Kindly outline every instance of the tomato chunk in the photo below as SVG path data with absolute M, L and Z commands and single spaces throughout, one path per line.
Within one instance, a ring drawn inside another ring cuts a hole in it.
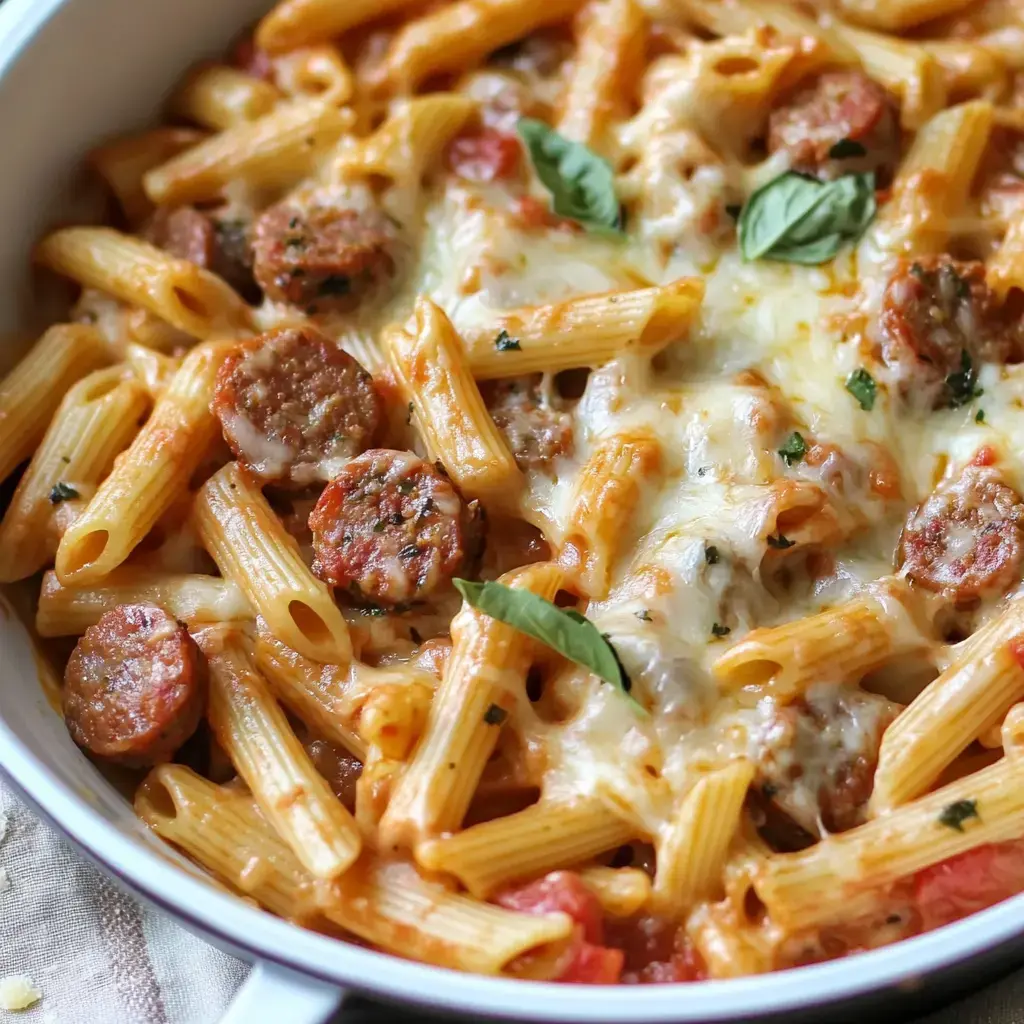
M 927 930 L 955 921 L 1000 902 L 1024 890 L 1024 839 L 1004 843 L 983 845 L 943 861 L 918 873 L 915 879 L 915 897 L 922 916 L 923 927 Z
M 472 133 L 462 134 L 454 138 L 448 148 L 446 161 L 449 168 L 460 177 L 470 181 L 489 182 L 514 177 L 519 167 L 521 155 L 520 143 L 516 137 L 490 128 L 484 128 Z
M 576 936 L 566 965 L 556 981 L 568 983 L 603 984 L 619 983 L 624 959 L 623 951 L 602 946 L 604 931 L 602 910 L 598 901 L 574 872 L 558 871 L 517 889 L 508 890 L 495 896 L 495 902 L 508 909 L 530 914 L 565 913 L 577 923 Z

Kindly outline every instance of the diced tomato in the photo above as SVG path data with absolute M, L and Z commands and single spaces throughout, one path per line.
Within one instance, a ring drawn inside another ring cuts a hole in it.
M 251 76 L 267 81 L 272 81 L 274 77 L 274 68 L 272 60 L 266 52 L 256 47 L 254 40 L 250 34 L 240 38 L 233 48 L 230 57 L 230 61 L 233 65 Z
M 490 182 L 513 177 L 518 169 L 521 156 L 521 147 L 517 137 L 489 128 L 456 136 L 448 146 L 446 157 L 447 166 L 457 175 L 467 180 L 479 182 Z
M 623 966 L 624 955 L 621 950 L 603 947 L 603 916 L 600 904 L 575 873 L 567 871 L 558 871 L 518 889 L 509 890 L 496 896 L 494 901 L 508 909 L 530 914 L 565 913 L 578 924 L 576 937 L 566 966 L 556 981 L 568 983 L 603 984 L 618 984 Z
M 1011 653 L 1021 667 L 1024 668 L 1024 635 L 1018 635 L 1013 637 L 1007 642 Z
M 997 458 L 995 450 L 990 446 L 986 445 L 979 448 L 972 459 L 970 464 L 981 467 L 990 466 L 995 463 Z
M 1000 902 L 1024 890 L 1024 839 L 1010 842 L 984 845 L 948 859 L 918 873 L 915 880 L 915 896 L 925 929 L 932 929 L 959 919 Z

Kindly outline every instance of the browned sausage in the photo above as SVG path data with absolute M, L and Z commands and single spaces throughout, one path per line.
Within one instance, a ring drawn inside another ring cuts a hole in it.
M 390 278 L 396 268 L 391 248 L 395 238 L 394 226 L 381 214 L 373 210 L 361 211 L 345 208 L 317 207 L 304 211 L 286 203 L 265 210 L 256 223 L 253 246 L 255 278 L 269 299 L 302 307 L 311 313 L 329 310 L 352 310 L 364 295 Z
M 756 783 L 763 796 L 771 800 L 795 822 L 812 835 L 846 830 L 864 821 L 865 808 L 871 792 L 882 734 L 900 708 L 882 697 L 851 687 L 822 684 L 810 688 L 805 698 L 786 706 L 775 708 L 759 739 Z
M 241 344 L 219 370 L 212 407 L 221 423 L 226 441 L 240 461 L 263 480 L 285 482 L 300 486 L 331 479 L 347 459 L 364 450 L 371 442 L 381 418 L 381 402 L 370 374 L 354 359 L 324 335 L 309 328 L 281 328 Z
M 769 116 L 768 151 L 787 150 L 795 168 L 814 171 L 834 158 L 841 170 L 864 170 L 893 162 L 897 155 L 898 129 L 891 102 L 884 89 L 859 71 L 835 71 L 821 75 L 812 84 L 803 87 Z
M 1015 346 L 1012 331 L 985 281 L 985 266 L 979 261 L 960 262 L 944 255 L 902 261 L 887 284 L 880 321 L 882 358 L 897 372 L 904 392 L 922 393 L 932 407 L 961 404 L 971 398 L 972 388 L 962 374 L 975 372 L 981 361 L 1004 362 L 1013 355 Z
M 66 666 L 63 706 L 67 728 L 77 744 L 99 758 L 132 767 L 148 767 L 168 760 L 196 729 L 206 702 L 206 671 L 202 656 L 186 629 L 158 606 L 145 604 L 121 605 L 105 613 L 80 639 Z
M 315 556 L 313 570 L 321 579 L 335 586 L 345 588 L 357 599 L 393 606 L 424 598 L 449 581 L 474 555 L 474 522 L 479 520 L 476 502 L 465 507 L 446 475 L 410 452 L 373 449 L 352 460 L 324 490 L 310 518 Z
M 154 245 L 180 258 L 188 260 L 217 274 L 249 301 L 259 301 L 259 294 L 253 277 L 249 222 L 235 217 L 208 214 L 189 206 L 175 208 L 161 207 L 153 214 L 144 230 L 144 236 Z
M 1021 526 L 1024 521 L 1024 504 L 1017 492 L 1001 481 L 997 470 L 987 466 L 970 465 L 957 481 L 941 486 L 910 514 L 901 535 L 897 551 L 897 564 L 912 582 L 931 591 L 944 593 L 961 606 L 981 598 L 1002 594 L 1020 578 L 1024 547 Z
M 533 469 L 548 470 L 556 457 L 571 452 L 573 445 L 573 430 L 571 417 L 543 402 L 540 390 L 541 375 L 529 375 L 496 381 L 484 386 L 484 398 L 493 419 L 506 438 L 519 467 L 525 471 Z

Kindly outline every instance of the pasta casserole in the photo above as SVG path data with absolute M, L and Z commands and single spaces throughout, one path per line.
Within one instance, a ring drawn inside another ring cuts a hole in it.
M 302 926 L 403 957 L 481 974 L 580 984 L 693 982 L 770 972 L 848 955 L 937 928 L 1024 891 L 1024 7 L 1012 0 L 825 0 L 282 0 L 216 60 L 195 65 L 170 93 L 159 125 L 101 144 L 85 158 L 110 200 L 105 226 L 64 226 L 38 241 L 33 263 L 74 287 L 68 311 L 0 382 L 0 581 L 32 596 L 36 638 L 62 663 L 61 709 L 71 738 L 99 764 L 128 770 L 140 819 L 231 890 Z

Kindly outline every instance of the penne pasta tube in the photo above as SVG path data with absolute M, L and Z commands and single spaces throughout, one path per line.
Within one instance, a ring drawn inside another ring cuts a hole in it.
M 141 306 L 194 337 L 206 339 L 219 335 L 247 330 L 250 325 L 250 311 L 242 299 L 219 277 L 187 260 L 176 258 L 142 240 L 108 228 L 77 227 L 60 230 L 48 236 L 37 246 L 34 257 L 36 262 L 87 287 L 100 289 L 129 304 Z
M 208 64 L 194 70 L 172 96 L 169 105 L 170 114 L 214 130 L 224 130 L 237 124 L 253 121 L 271 112 L 279 101 L 281 95 L 274 86 L 239 69 L 223 65 Z
M 255 120 L 236 124 L 147 172 L 142 180 L 146 193 L 154 203 L 174 205 L 212 199 L 220 195 L 229 183 L 239 179 L 255 187 L 283 187 L 297 182 L 311 171 L 316 160 L 352 123 L 352 113 L 318 99 L 283 103 L 270 113 Z
M 459 827 L 498 739 L 499 726 L 487 720 L 492 705 L 509 712 L 521 694 L 534 652 L 532 644 L 519 632 L 465 604 L 450 626 L 453 645 L 443 679 L 432 704 L 425 731 L 406 770 L 398 782 L 379 829 L 383 846 L 413 846 L 424 839 Z M 561 570 L 553 563 L 538 563 L 504 574 L 500 582 L 514 588 L 527 589 L 551 601 L 563 580 Z
M 295 99 L 316 99 L 334 106 L 341 106 L 352 98 L 354 87 L 353 76 L 339 49 L 333 45 L 320 45 L 294 51 L 280 56 L 274 61 L 275 79 L 278 86 L 283 92 Z
M 1024 670 L 1014 645 L 1024 641 L 1024 601 L 1012 601 L 1000 616 L 965 642 L 963 652 L 904 709 L 883 735 L 869 809 L 876 815 L 907 802 L 928 790 L 953 760 L 987 729 L 998 724 L 1012 705 L 1024 698 Z
M 280 0 L 258 25 L 255 35 L 256 46 L 272 54 L 282 53 L 329 40 L 352 28 L 413 5 L 414 0 Z
M 125 347 L 124 356 L 125 363 L 132 371 L 138 381 L 155 400 L 165 391 L 181 364 L 181 360 L 130 341 Z
M 62 584 L 77 586 L 94 584 L 124 562 L 176 498 L 186 491 L 192 474 L 201 462 L 218 429 L 210 408 L 217 371 L 227 350 L 223 345 L 201 345 L 190 352 L 156 404 L 154 410 L 126 452 L 122 454 L 74 524 L 65 533 L 56 552 L 55 571 Z
M 425 869 L 453 874 L 476 898 L 485 899 L 507 884 L 524 879 L 539 877 L 553 869 L 573 866 L 638 837 L 635 827 L 606 807 L 599 799 L 581 799 L 570 803 L 543 801 L 516 813 L 479 824 L 445 837 L 425 840 L 415 847 L 416 860 Z
M 723 870 L 729 849 L 740 823 L 745 798 L 754 775 L 754 768 L 750 761 L 737 760 L 700 778 L 682 800 L 677 816 L 656 846 L 657 866 L 652 892 L 651 905 L 655 912 L 671 918 L 678 918 L 702 899 L 715 899 L 721 895 Z
M 41 637 L 72 636 L 81 635 L 108 611 L 122 604 L 149 603 L 161 606 L 177 619 L 191 626 L 238 621 L 251 621 L 255 614 L 238 587 L 229 580 L 198 574 L 173 574 L 126 566 L 114 570 L 95 585 L 82 587 L 63 586 L 53 571 L 45 573 L 39 595 L 36 618 L 36 630 Z
M 999 298 L 1005 300 L 1012 289 L 1024 289 L 1024 210 L 1015 216 L 1008 226 L 1005 234 L 996 252 L 986 263 L 986 282 Z
M 361 852 L 361 837 L 355 821 L 331 790 L 326 780 L 318 773 L 261 676 L 254 669 L 239 632 L 216 625 L 193 634 L 207 660 L 209 671 L 208 719 L 218 741 L 249 788 L 265 816 L 307 870 L 317 878 L 330 879 L 345 873 Z
M 612 564 L 628 537 L 627 531 L 642 492 L 642 486 L 659 470 L 661 463 L 661 446 L 657 439 L 645 429 L 614 435 L 599 442 L 584 465 L 575 485 L 568 520 L 558 552 L 558 563 L 576 583 L 581 592 L 592 599 L 606 596 L 610 585 Z
M 411 666 L 399 665 L 375 668 L 353 660 L 347 668 L 315 662 L 303 657 L 276 638 L 261 619 L 255 653 L 256 663 L 280 701 L 315 733 L 340 745 L 365 762 L 372 746 L 389 758 L 405 758 L 422 732 L 436 684 L 434 677 Z
M 84 377 L 67 392 L 29 466 L 22 477 L 0 525 L 0 582 L 12 582 L 35 574 L 55 555 L 57 544 L 49 527 L 53 508 L 64 501 L 90 497 L 119 454 L 135 436 L 149 406 L 148 392 L 122 367 L 112 367 Z
M 970 6 L 972 0 L 839 0 L 838 7 L 842 15 L 855 23 L 886 32 L 900 32 L 937 18 L 956 13 Z
M 598 900 L 604 913 L 612 917 L 630 917 L 641 912 L 648 906 L 652 889 L 650 876 L 644 870 L 637 868 L 618 868 L 595 866 L 581 869 L 579 873 L 582 881 Z
M 775 968 L 774 944 L 771 935 L 737 921 L 732 905 L 725 903 L 702 903 L 690 915 L 686 924 L 686 933 L 707 969 L 708 976 L 713 979 L 732 978 L 767 973 Z
M 334 177 L 342 180 L 357 176 L 381 175 L 405 187 L 417 184 L 425 173 L 437 163 L 445 146 L 474 112 L 475 105 L 469 98 L 455 93 L 436 93 L 402 102 L 381 126 L 369 136 L 341 148 L 333 166 Z
M 297 543 L 285 529 L 254 481 L 232 462 L 213 475 L 198 491 L 193 508 L 194 523 L 204 546 L 216 562 L 224 576 L 234 581 L 266 622 L 271 632 L 286 644 L 312 660 L 346 666 L 352 659 L 352 649 L 346 623 L 325 584 L 315 577 L 300 556 Z
M 930 640 L 918 628 L 908 606 L 913 596 L 903 581 L 892 579 L 874 584 L 852 600 L 818 614 L 773 627 L 755 629 L 718 658 L 711 667 L 717 679 L 727 688 L 788 701 L 800 695 L 812 684 L 826 678 L 854 683 L 895 656 L 926 650 Z
M 868 890 L 876 890 L 954 856 L 985 844 L 1002 842 L 1024 836 L 1024 762 L 1017 758 L 1005 758 L 878 818 L 797 853 L 777 854 L 769 858 L 755 879 L 755 890 L 766 906 L 773 922 L 787 931 L 816 927 L 847 915 L 849 902 Z
M 393 954 L 490 976 L 502 972 L 517 958 L 552 944 L 562 944 L 572 935 L 573 921 L 565 914 L 527 915 L 480 903 L 422 879 L 409 864 L 384 862 L 367 854 L 344 876 L 328 884 L 314 880 L 270 828 L 249 795 L 214 785 L 183 766 L 164 765 L 150 773 L 136 797 L 136 812 L 160 836 L 179 847 L 225 881 L 279 915 L 297 920 L 326 920 Z
M 513 507 L 524 480 L 512 454 L 486 408 L 477 385 L 467 365 L 460 340 L 445 313 L 428 298 L 418 297 L 412 319 L 403 327 L 395 326 L 384 333 L 383 343 L 400 391 L 412 410 L 416 425 L 432 459 L 439 460 L 464 496 Z
M 460 328 L 471 370 L 477 379 L 489 379 L 599 365 L 625 354 L 653 356 L 671 342 L 685 337 L 699 309 L 704 289 L 703 282 L 695 278 L 683 278 L 664 286 L 596 294 L 569 299 L 559 303 L 506 311 L 484 325 Z M 519 345 L 498 347 L 496 340 L 505 333 Z
M 67 389 L 80 379 L 110 360 L 100 333 L 90 326 L 63 324 L 50 328 L 0 382 L 0 480 L 6 479 L 20 463 L 29 457 L 42 438 Z
M 548 0 L 547 4 L 533 0 L 460 0 L 449 5 L 435 9 L 405 24 L 393 38 L 383 61 L 381 83 L 393 92 L 411 92 L 432 75 L 466 70 L 490 53 L 544 26 L 568 19 L 582 4 L 582 0 Z
M 199 143 L 206 136 L 202 132 L 188 128 L 161 127 L 116 140 L 91 151 L 87 157 L 87 163 L 105 182 L 118 201 L 129 223 L 137 228 L 154 209 L 143 187 L 143 176 L 149 171 Z

